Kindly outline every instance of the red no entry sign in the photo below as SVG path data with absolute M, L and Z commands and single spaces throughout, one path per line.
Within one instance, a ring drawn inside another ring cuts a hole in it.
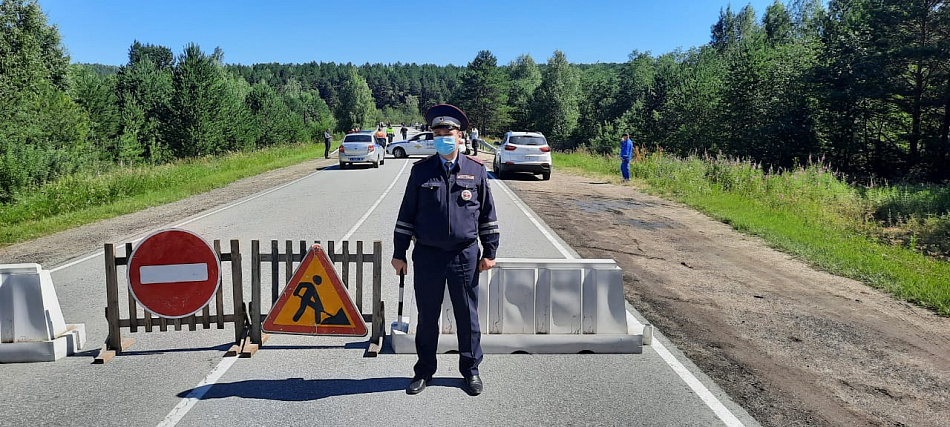
M 138 303 L 151 312 L 164 317 L 173 318 L 186 317 L 199 311 L 211 301 L 220 281 L 220 263 L 217 254 L 205 240 L 190 231 L 178 229 L 166 229 L 150 234 L 137 245 L 130 256 L 128 263 L 128 280 L 131 293 Z

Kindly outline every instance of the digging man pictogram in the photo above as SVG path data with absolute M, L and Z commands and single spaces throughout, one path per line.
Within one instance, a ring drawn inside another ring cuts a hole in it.
M 308 282 L 300 282 L 294 291 L 293 295 L 301 299 L 300 305 L 297 311 L 293 317 L 293 322 L 298 322 L 309 307 L 315 311 L 315 325 L 350 325 L 351 323 L 341 308 L 335 315 L 325 310 L 324 305 L 317 291 L 317 286 L 322 283 L 322 277 L 315 275 L 312 278 L 312 283 Z M 324 312 L 328 317 L 324 319 L 321 317 Z
M 322 318 L 321 313 L 325 313 L 332 318 L 333 315 L 324 310 L 324 306 L 317 291 L 316 286 L 322 283 L 322 278 L 319 276 L 313 276 L 313 283 L 307 282 L 300 282 L 294 292 L 294 296 L 301 298 L 301 302 L 297 311 L 293 317 L 293 321 L 298 322 L 308 307 L 313 309 L 315 313 L 315 323 L 320 325 Z

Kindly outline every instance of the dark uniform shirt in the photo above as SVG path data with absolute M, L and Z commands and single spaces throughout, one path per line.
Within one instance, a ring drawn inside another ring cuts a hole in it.
M 447 177 L 439 155 L 434 155 L 414 163 L 394 231 L 395 259 L 406 260 L 406 253 L 413 239 L 418 244 L 448 250 L 464 249 L 480 239 L 483 249 L 482 258 L 494 259 L 499 241 L 498 227 L 493 199 L 489 191 L 485 167 L 480 160 L 460 154 Z

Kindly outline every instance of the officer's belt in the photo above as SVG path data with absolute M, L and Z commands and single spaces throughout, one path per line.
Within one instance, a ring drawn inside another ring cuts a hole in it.
M 436 250 L 447 251 L 445 250 L 452 251 L 461 251 L 470 247 L 478 242 L 478 239 L 475 239 L 470 242 L 459 245 L 451 248 L 447 248 L 421 243 L 417 241 L 415 246 L 423 246 L 430 249 Z

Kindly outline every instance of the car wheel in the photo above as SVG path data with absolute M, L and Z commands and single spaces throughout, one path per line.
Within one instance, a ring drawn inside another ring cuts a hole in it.
M 545 180 L 550 180 L 551 174 L 550 172 L 545 172 L 547 173 L 542 173 L 542 179 Z
M 504 168 L 501 164 L 497 164 L 495 170 L 496 173 L 499 179 L 503 179 L 505 175 Z
M 346 163 L 342 162 L 339 163 L 339 168 L 341 169 L 345 169 L 346 167 Z
M 398 158 L 402 158 L 407 157 L 404 149 L 396 147 L 393 151 L 394 156 Z
M 379 168 L 381 162 L 379 161 L 375 162 L 373 164 L 374 169 L 375 168 Z

